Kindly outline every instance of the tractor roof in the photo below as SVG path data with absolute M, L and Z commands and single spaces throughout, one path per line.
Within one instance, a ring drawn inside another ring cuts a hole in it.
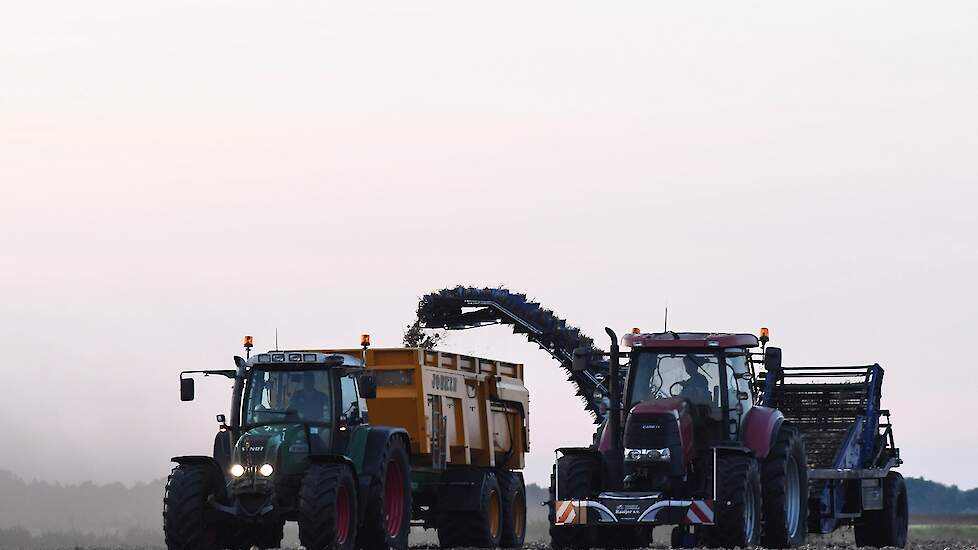
M 314 351 L 296 350 L 288 351 L 271 351 L 254 355 L 249 361 L 250 366 L 260 366 L 264 368 L 295 367 L 310 369 L 337 367 L 363 367 L 362 359 L 346 354 L 326 353 Z
M 709 348 L 716 347 L 720 348 L 735 347 L 755 347 L 759 345 L 757 337 L 752 334 L 674 332 L 669 331 L 661 333 L 638 333 L 626 334 L 623 338 L 623 345 L 635 348 Z

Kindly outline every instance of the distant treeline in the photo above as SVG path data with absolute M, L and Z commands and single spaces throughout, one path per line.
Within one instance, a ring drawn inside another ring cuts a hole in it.
M 72 485 L 23 480 L 9 472 L 0 470 L 0 548 L 49 548 L 79 546 L 162 546 L 161 522 L 162 496 L 165 483 L 163 479 L 127 486 L 118 483 L 98 485 L 89 482 Z M 917 514 L 945 514 L 978 513 L 978 489 L 963 491 L 954 486 L 948 486 L 918 478 L 908 478 L 907 482 L 911 512 Z M 548 499 L 546 488 L 531 484 L 527 488 L 528 511 L 532 520 L 543 520 L 547 510 L 539 504 Z

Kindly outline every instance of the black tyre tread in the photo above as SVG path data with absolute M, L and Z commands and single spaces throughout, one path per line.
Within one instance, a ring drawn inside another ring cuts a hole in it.
M 907 540 L 907 502 L 905 481 L 900 473 L 890 471 L 883 481 L 883 510 L 871 510 L 863 512 L 862 522 L 856 525 L 854 530 L 856 546 L 881 548 L 891 546 L 905 548 Z M 904 519 L 901 521 L 901 513 Z
M 557 470 L 561 473 L 558 485 L 555 472 L 551 474 L 550 503 L 548 516 L 551 545 L 554 550 L 589 548 L 591 544 L 592 534 L 586 526 L 556 526 L 556 497 L 555 488 L 559 486 L 561 500 L 587 497 L 600 489 L 600 480 L 601 466 L 600 461 L 597 457 L 590 455 L 566 455 L 559 458 Z
M 505 470 L 498 470 L 496 475 L 502 501 L 502 528 L 500 540 L 500 548 L 518 548 L 523 546 L 526 533 L 526 493 L 524 479 L 522 473 Z M 515 529 L 514 504 L 518 498 L 522 500 L 523 522 L 523 534 L 516 534 Z
M 407 550 L 412 508 L 412 498 L 410 482 L 410 468 L 407 449 L 402 437 L 390 437 L 379 459 L 383 469 L 370 485 L 366 500 L 362 523 L 359 530 L 357 542 L 359 547 L 365 550 Z M 397 460 L 400 465 L 405 485 L 404 519 L 401 531 L 397 537 L 391 537 L 387 534 L 384 507 L 384 499 L 387 467 L 391 460 Z
M 163 524 L 165 543 L 169 550 L 215 550 L 220 544 L 220 529 L 218 525 L 208 524 L 205 516 L 206 502 L 207 498 L 216 492 L 222 480 L 217 479 L 213 466 L 201 464 L 182 464 L 174 467 L 168 478 L 164 494 Z
M 716 526 L 701 529 L 698 533 L 700 545 L 713 548 L 744 548 L 758 545 L 758 540 L 747 540 L 743 522 L 747 482 L 754 484 L 755 498 L 760 501 L 760 475 L 757 461 L 751 456 L 739 453 L 720 453 L 717 460 L 718 492 L 715 508 Z M 760 524 L 758 512 L 754 538 L 759 539 Z M 760 502 L 755 502 L 755 511 L 760 512 Z
M 804 441 L 796 429 L 783 424 L 778 433 L 777 439 L 763 463 L 761 475 L 762 482 L 762 522 L 763 526 L 761 542 L 765 548 L 793 548 L 804 544 L 807 534 L 808 512 L 808 472 Z M 793 456 L 798 467 L 801 501 L 799 511 L 798 531 L 793 538 L 788 535 L 786 524 L 786 469 L 789 456 Z
M 352 532 L 344 548 L 353 548 L 356 538 L 356 484 L 351 471 L 347 466 L 339 464 L 311 464 L 303 479 L 299 493 L 298 527 L 300 543 L 309 550 L 325 550 L 335 548 L 337 512 L 336 507 L 338 491 L 341 484 L 347 484 L 350 491 L 353 534 Z
M 498 547 L 500 543 L 499 538 L 493 539 L 488 526 L 488 502 L 490 493 L 494 490 L 501 495 L 497 478 L 494 472 L 487 471 L 480 487 L 480 494 L 472 496 L 479 499 L 479 508 L 476 512 L 464 511 L 441 511 L 438 516 L 437 527 L 439 543 L 442 548 L 466 547 L 475 548 L 491 548 Z

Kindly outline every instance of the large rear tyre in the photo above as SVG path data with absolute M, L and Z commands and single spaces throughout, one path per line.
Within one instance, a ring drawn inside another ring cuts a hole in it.
M 890 546 L 905 548 L 907 540 L 908 520 L 908 505 L 906 487 L 902 475 L 896 472 L 889 472 L 883 482 L 883 510 L 864 511 L 861 523 L 854 526 L 856 545 L 860 547 L 875 547 L 880 548 Z
M 356 484 L 353 473 L 348 466 L 340 464 L 311 464 L 303 479 L 299 495 L 298 523 L 300 544 L 309 550 L 351 550 L 355 549 L 358 521 Z
M 478 493 L 471 495 L 479 504 L 477 511 L 443 511 L 439 513 L 437 524 L 439 543 L 442 548 L 462 547 L 493 548 L 500 546 L 502 530 L 502 501 L 500 489 L 495 472 L 486 471 L 481 483 L 477 483 L 475 487 Z
M 590 548 L 591 544 L 591 532 L 586 526 L 576 525 L 557 525 L 557 497 L 562 501 L 586 498 L 598 493 L 601 486 L 601 462 L 599 457 L 591 454 L 569 454 L 559 458 L 551 477 L 549 516 L 549 530 L 552 548 L 556 550 Z
M 503 470 L 496 473 L 500 491 L 502 506 L 502 530 L 500 540 L 500 546 L 504 548 L 518 548 L 523 546 L 526 533 L 526 493 L 524 480 L 521 473 Z
M 804 442 L 795 428 L 783 424 L 778 433 L 777 439 L 762 467 L 762 497 L 763 507 L 761 544 L 768 548 L 794 548 L 804 544 L 807 533 L 808 507 L 808 469 Z
M 371 483 L 365 506 L 364 519 L 359 535 L 359 546 L 365 550 L 406 550 L 408 546 L 408 539 L 412 509 L 412 500 L 408 454 L 403 438 L 394 436 L 390 438 L 382 452 L 381 459 L 382 469 Z
M 164 494 L 163 525 L 166 546 L 170 550 L 215 550 L 222 545 L 223 525 L 215 521 L 209 511 L 207 501 L 213 495 L 217 495 L 223 492 L 223 478 L 217 468 L 208 464 L 180 464 L 174 468 L 168 478 Z
M 715 504 L 716 526 L 701 528 L 698 532 L 702 546 L 730 548 L 757 546 L 760 538 L 761 524 L 761 489 L 759 468 L 756 459 L 750 455 L 738 453 L 718 453 L 717 458 L 717 500 Z

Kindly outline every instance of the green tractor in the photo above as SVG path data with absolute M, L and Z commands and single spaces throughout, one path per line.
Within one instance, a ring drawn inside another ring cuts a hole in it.
M 235 357 L 235 370 L 185 371 L 181 373 L 181 401 L 194 399 L 194 374 L 223 376 L 234 380 L 229 423 L 219 414 L 220 429 L 215 438 L 213 456 L 177 456 L 166 486 L 163 512 L 165 540 L 168 550 L 214 550 L 220 548 L 279 548 L 286 520 L 298 522 L 300 543 L 309 550 L 362 548 L 369 549 L 407 549 L 412 509 L 408 435 L 402 427 L 369 426 L 365 401 L 376 396 L 376 381 L 364 372 L 364 359 L 352 355 L 315 352 L 272 351 L 250 357 L 251 337 L 244 338 L 248 358 Z

